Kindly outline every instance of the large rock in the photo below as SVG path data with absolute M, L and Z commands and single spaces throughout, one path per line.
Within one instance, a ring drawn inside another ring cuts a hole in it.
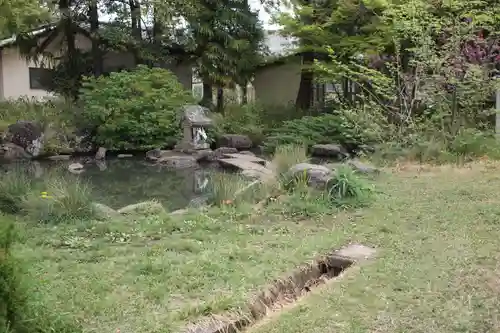
M 336 144 L 317 144 L 312 146 L 311 150 L 312 156 L 323 157 L 346 158 L 349 156 L 349 155 L 346 149 L 340 145 Z
M 171 150 L 154 149 L 147 152 L 146 153 L 146 160 L 153 162 L 156 162 L 164 158 L 174 156 L 178 156 L 179 153 L 172 150 Z
M 162 157 L 162 150 L 160 149 L 154 149 L 147 152 L 146 153 L 146 159 L 150 161 L 156 161 L 160 158 Z
M 117 211 L 106 205 L 100 203 L 94 202 L 92 205 L 94 212 L 97 216 L 97 217 L 101 219 L 105 219 L 115 217 L 120 215 Z
M 215 155 L 219 158 L 223 157 L 223 155 L 228 154 L 234 153 L 238 153 L 238 149 L 231 147 L 220 147 L 214 150 Z
M 137 214 L 139 213 L 148 215 L 153 214 L 158 214 L 165 213 L 165 210 L 162 204 L 156 201 L 152 200 L 153 201 L 147 201 L 129 205 L 122 208 L 117 211 L 120 214 L 126 215 L 131 214 Z
M 177 156 L 168 156 L 158 159 L 158 162 L 169 167 L 177 169 L 192 168 L 193 168 L 199 165 L 198 164 L 196 158 L 192 156 L 186 155 L 181 155 Z
M 289 173 L 292 177 L 299 178 L 305 176 L 307 179 L 308 185 L 320 189 L 324 189 L 327 185 L 330 179 L 331 179 L 332 171 L 325 166 L 307 163 L 300 163 L 295 165 L 290 168 Z
M 83 172 L 84 170 L 84 166 L 80 163 L 71 163 L 68 167 L 68 171 L 74 174 L 79 174 Z
M 239 150 L 241 150 L 250 149 L 253 145 L 253 143 L 251 139 L 246 135 L 228 134 L 226 134 L 221 136 L 218 143 L 220 147 L 226 147 L 235 148 Z
M 193 157 L 199 162 L 212 162 L 216 159 L 216 155 L 215 152 L 210 149 L 201 149 L 203 150 L 198 150 L 194 152 L 193 153 Z
M 31 157 L 35 157 L 39 155 L 43 148 L 44 135 L 42 126 L 35 122 L 25 121 L 19 121 L 16 123 L 8 126 L 6 133 L 3 134 L 3 141 L 7 143 L 11 143 L 18 146 L 23 148 L 25 152 L 29 154 Z
M 0 160 L 7 162 L 30 159 L 32 156 L 25 151 L 25 149 L 13 143 L 6 143 L 4 144 L 0 144 Z
M 358 172 L 360 173 L 367 174 L 376 174 L 381 173 L 379 169 L 371 165 L 362 162 L 358 160 L 350 160 L 347 164 L 353 169 Z

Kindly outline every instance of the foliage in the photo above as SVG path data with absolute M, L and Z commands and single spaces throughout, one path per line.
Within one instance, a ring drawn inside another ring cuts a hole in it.
M 50 17 L 48 8 L 40 6 L 39 2 L 35 0 L 20 0 L 14 1 L 4 0 L 0 0 L 0 37 L 3 38 L 8 37 L 21 31 L 26 31 L 32 28 L 35 28 L 42 24 L 47 22 Z
M 273 152 L 278 146 L 287 144 L 304 145 L 309 147 L 315 144 L 330 143 L 337 143 L 342 145 L 349 149 L 353 150 L 363 144 L 369 144 L 373 142 L 378 142 L 384 134 L 379 124 L 375 123 L 370 124 L 366 123 L 362 124 L 357 121 L 363 113 L 349 110 L 341 110 L 334 114 L 325 114 L 317 116 L 308 116 L 298 119 L 284 122 L 281 126 L 270 131 L 269 135 L 264 143 L 266 150 Z
M 253 142 L 258 144 L 263 141 L 265 128 L 263 121 L 263 110 L 259 104 L 248 104 L 244 105 L 234 104 L 230 104 L 226 105 L 223 113 L 213 113 L 215 126 L 213 135 L 218 136 L 224 134 L 237 134 L 248 135 Z
M 22 202 L 26 196 L 32 190 L 32 184 L 31 180 L 25 172 L 15 171 L 9 171 L 1 175 L 0 184 L 0 212 L 11 213 L 16 213 L 20 211 Z
M 58 152 L 72 148 L 76 144 L 77 138 L 76 136 L 77 126 L 81 125 L 79 121 L 80 110 L 76 104 L 64 99 L 55 98 L 42 100 L 34 98 L 20 98 L 4 101 L 0 101 L 0 108 L 2 112 L 0 115 L 0 132 L 7 130 L 8 126 L 21 120 L 28 121 L 33 121 L 41 125 L 45 134 L 43 144 L 45 153 Z
M 295 109 L 294 105 L 267 105 L 257 101 L 256 103 L 240 104 L 233 103 L 225 105 L 223 113 L 214 114 L 215 127 L 213 135 L 217 137 L 222 134 L 239 134 L 248 135 L 255 144 L 261 144 L 270 131 L 279 126 L 285 121 L 301 117 L 304 113 Z
M 22 98 L 0 101 L 0 107 L 2 111 L 0 115 L 0 122 L 3 124 L 9 125 L 21 120 L 30 121 L 34 121 L 38 123 L 44 128 L 48 127 L 50 124 L 63 125 L 71 122 L 72 121 L 75 105 L 63 99 L 48 99 L 42 100 L 35 98 L 20 97 Z
M 85 183 L 78 179 L 59 177 L 54 177 L 45 181 L 43 191 L 34 191 L 28 194 L 22 203 L 23 210 L 30 219 L 37 221 L 47 223 L 58 223 L 71 221 L 75 220 L 90 219 L 96 216 L 92 200 L 91 188 Z
M 419 154 L 421 158 L 438 158 L 471 155 L 471 150 L 478 151 L 477 144 L 470 145 L 463 142 L 462 133 L 484 131 L 491 128 L 492 118 L 492 96 L 498 85 L 494 79 L 500 58 L 500 45 L 497 32 L 500 6 L 492 1 L 471 1 L 431 2 L 420 0 L 401 2 L 367 1 L 362 3 L 361 10 L 356 1 L 347 0 L 338 2 L 324 2 L 307 5 L 303 3 L 295 7 L 294 13 L 282 15 L 286 33 L 301 39 L 301 50 L 315 52 L 317 58 L 312 70 L 320 81 L 335 83 L 335 99 L 340 104 L 340 108 L 369 119 L 380 128 L 373 142 L 391 142 L 391 147 L 399 147 L 402 152 Z M 465 141 L 479 142 L 476 134 Z M 361 125 L 366 128 L 372 128 L 367 122 Z M 482 136 L 488 141 L 489 134 L 485 132 Z M 466 146 L 469 152 L 462 151 Z M 456 143 L 462 147 L 457 150 Z
M 182 106 L 193 101 L 191 93 L 185 90 L 170 71 L 159 68 L 148 68 L 144 66 L 139 66 L 135 70 L 112 73 L 109 77 L 85 78 L 81 92 L 81 99 L 83 106 L 83 117 L 96 131 L 95 141 L 99 145 L 115 149 L 142 149 L 162 147 L 177 140 L 181 134 L 181 130 L 179 113 Z
M 197 2 L 194 11 L 187 15 L 188 27 L 188 33 L 191 37 L 192 44 L 187 47 L 192 49 L 197 61 L 197 72 L 205 84 L 215 84 L 219 87 L 237 84 L 246 85 L 253 75 L 256 67 L 262 59 L 263 41 L 264 37 L 263 28 L 258 19 L 258 13 L 251 10 L 248 1 L 228 1 L 221 3 L 206 0 Z M 210 101 L 210 96 L 204 96 L 204 104 Z M 222 104 L 217 106 L 221 108 Z
M 487 131 L 482 131 L 471 128 L 463 128 L 454 136 L 449 138 L 449 140 L 435 135 L 410 138 L 412 143 L 411 145 L 406 142 L 396 141 L 391 141 L 378 145 L 374 154 L 369 157 L 379 164 L 389 164 L 406 160 L 409 161 L 417 161 L 421 163 L 446 164 L 449 163 L 462 164 L 480 158 L 488 157 L 494 159 L 500 159 L 500 146 L 494 133 Z

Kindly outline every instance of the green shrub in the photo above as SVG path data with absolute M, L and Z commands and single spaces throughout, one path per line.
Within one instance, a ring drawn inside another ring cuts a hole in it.
M 21 171 L 10 171 L 4 174 L 0 180 L 0 211 L 7 213 L 16 213 L 20 211 L 22 203 L 27 194 L 32 190 L 32 184 L 31 180 L 25 172 Z
M 58 223 L 80 219 L 89 219 L 97 216 L 92 201 L 92 194 L 89 186 L 78 179 L 61 177 L 50 179 L 45 182 L 45 190 L 39 192 L 34 191 L 27 195 L 22 204 L 23 209 L 27 216 L 36 221 L 48 223 Z
M 368 185 L 367 181 L 360 176 L 351 168 L 347 166 L 340 166 L 335 171 L 334 175 L 327 185 L 327 190 L 325 194 L 329 201 L 333 202 L 338 207 L 344 208 L 345 207 L 352 207 L 361 206 L 367 203 L 373 194 L 373 189 Z
M 225 106 L 223 115 L 219 113 L 214 113 L 213 117 L 215 125 L 214 132 L 215 140 L 219 135 L 226 134 L 237 134 L 248 135 L 254 143 L 259 143 L 263 141 L 265 127 L 262 116 L 263 114 L 263 110 L 259 104 L 248 104 L 244 105 L 234 104 L 230 104 Z
M 462 128 L 453 138 L 448 144 L 449 150 L 454 154 L 465 159 L 470 159 L 478 157 L 487 156 L 494 159 L 500 158 L 500 145 L 495 134 L 489 131 L 482 131 L 472 128 Z
M 285 206 L 297 215 L 312 216 L 320 213 L 324 213 L 332 209 L 357 207 L 365 205 L 371 201 L 374 192 L 373 189 L 364 178 L 347 165 L 342 165 L 337 168 L 328 182 L 324 190 L 315 189 L 309 185 L 309 179 L 307 173 L 300 174 L 293 177 L 282 178 L 282 186 L 288 192 L 290 199 L 287 200 Z
M 216 137 L 222 134 L 239 134 L 248 135 L 255 144 L 261 144 L 270 130 L 281 125 L 284 121 L 299 118 L 305 114 L 302 111 L 298 110 L 292 105 L 267 105 L 257 102 L 243 105 L 237 104 L 229 104 L 225 106 L 223 114 L 214 114 L 215 126 L 212 134 Z
M 44 333 L 77 333 L 82 332 L 81 326 L 75 325 L 60 317 L 60 314 L 54 315 L 48 312 L 49 307 L 45 306 L 36 298 L 36 288 L 33 288 L 31 279 L 27 278 L 26 272 L 21 262 L 15 258 L 12 253 L 12 246 L 16 236 L 14 228 L 14 222 L 8 217 L 0 214 L 0 333 L 31 333 L 35 332 Z
M 380 132 L 379 128 L 377 124 L 365 127 L 359 125 L 355 118 L 346 116 L 347 112 L 335 114 L 324 114 L 317 116 L 306 116 L 299 119 L 284 122 L 281 126 L 276 128 L 270 132 L 264 143 L 266 150 L 270 152 L 275 151 L 278 146 L 290 144 L 300 144 L 309 147 L 315 144 L 328 143 L 336 143 L 341 144 L 349 149 L 354 149 L 363 144 L 370 144 L 379 140 Z
M 392 141 L 386 142 L 378 146 L 375 152 L 370 158 L 378 164 L 389 164 L 392 162 L 402 160 L 415 161 L 421 163 L 431 163 L 435 164 L 456 163 L 460 164 L 484 156 L 494 159 L 500 159 L 500 145 L 494 134 L 489 131 L 483 131 L 473 128 L 467 128 L 463 127 L 454 135 L 443 135 L 443 133 L 433 133 L 417 132 L 413 135 L 408 136 L 405 140 Z
M 144 66 L 138 66 L 135 70 L 112 73 L 109 77 L 102 76 L 98 78 L 85 78 L 80 96 L 83 107 L 83 117 L 88 124 L 96 129 L 95 144 L 112 149 L 146 149 L 168 145 L 176 142 L 181 133 L 179 118 L 179 112 L 183 105 L 193 103 L 191 92 L 185 90 L 172 72 L 159 68 L 148 68 Z

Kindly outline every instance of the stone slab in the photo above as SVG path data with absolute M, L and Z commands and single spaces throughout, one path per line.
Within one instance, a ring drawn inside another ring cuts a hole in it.
M 227 153 L 222 155 L 224 156 L 222 157 L 229 158 L 233 158 L 245 160 L 250 162 L 257 163 L 263 165 L 265 165 L 267 161 L 263 159 L 256 156 L 246 154 L 234 153 Z
M 242 170 L 251 170 L 259 172 L 265 175 L 270 175 L 272 174 L 272 170 L 268 169 L 262 165 L 248 160 L 249 159 L 235 158 L 226 158 L 222 159 L 219 159 L 219 163 L 226 166 L 230 166 L 238 168 Z

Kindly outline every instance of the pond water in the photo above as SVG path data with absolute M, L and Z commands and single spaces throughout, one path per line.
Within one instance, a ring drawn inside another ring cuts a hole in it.
M 131 159 L 112 159 L 100 162 L 82 159 L 55 162 L 47 161 L 40 161 L 3 165 L 3 169 L 15 169 L 27 171 L 31 178 L 42 180 L 50 174 L 78 178 L 88 183 L 91 187 L 95 201 L 116 209 L 142 201 L 157 199 L 163 204 L 166 209 L 171 211 L 192 206 L 198 206 L 205 202 L 211 174 L 218 172 L 216 168 L 208 168 L 177 170 L 169 169 L 163 166 L 150 164 L 142 158 L 135 158 Z M 78 175 L 70 173 L 67 169 L 68 164 L 79 162 L 85 166 L 84 171 Z

